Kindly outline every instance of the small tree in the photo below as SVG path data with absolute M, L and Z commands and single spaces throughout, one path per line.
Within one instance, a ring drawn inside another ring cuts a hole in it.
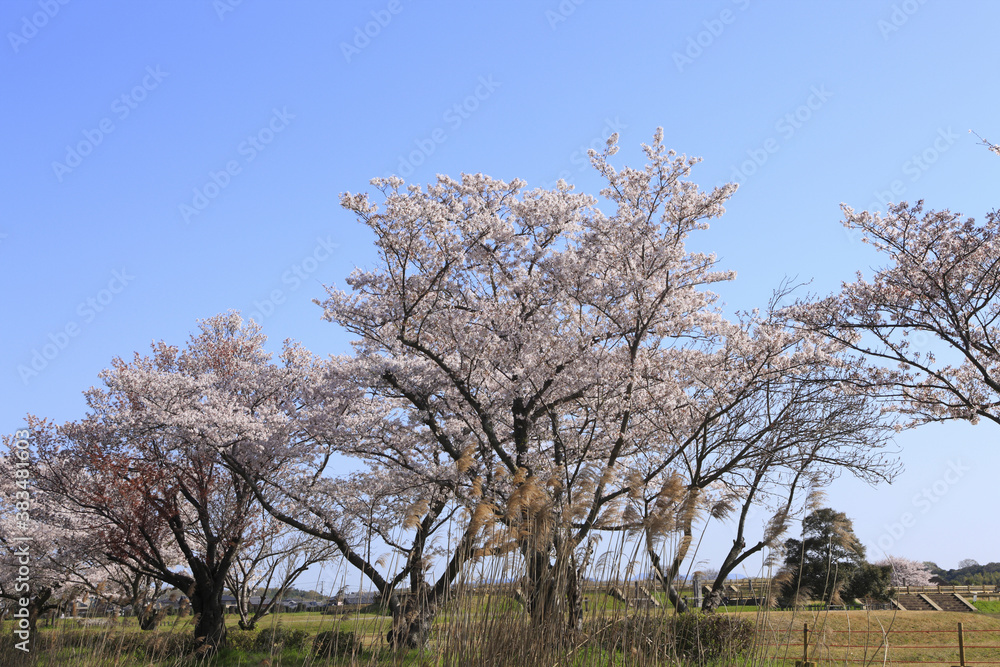
M 258 515 L 249 531 L 244 544 L 226 578 L 226 584 L 236 599 L 237 612 L 240 616 L 239 627 L 244 630 L 254 630 L 258 621 L 272 610 L 303 572 L 313 565 L 330 559 L 337 549 L 331 544 L 301 532 L 276 519 L 262 508 L 256 508 Z M 252 600 L 256 591 L 257 602 Z
M 931 584 L 932 573 L 924 563 L 890 555 L 875 564 L 889 567 L 891 572 L 891 585 L 896 587 L 905 586 L 926 586 Z
M 165 610 L 156 607 L 156 601 L 163 591 L 164 585 L 162 581 L 142 572 L 138 572 L 133 569 L 117 563 L 104 563 L 104 569 L 107 573 L 104 586 L 98 592 L 106 601 L 124 608 L 129 608 L 137 620 L 140 629 L 147 631 L 156 630 L 166 614 Z
M 807 597 L 829 603 L 840 603 L 840 592 L 853 577 L 855 572 L 864 561 L 865 549 L 854 533 L 852 521 L 843 513 L 829 508 L 822 508 L 814 511 L 803 519 L 802 540 L 790 539 L 785 542 L 785 557 L 784 568 L 788 576 L 781 588 L 781 603 L 787 605 L 795 604 Z

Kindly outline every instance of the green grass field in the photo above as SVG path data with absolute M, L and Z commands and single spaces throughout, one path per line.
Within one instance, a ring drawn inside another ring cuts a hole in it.
M 989 614 L 1000 614 L 1000 600 L 981 600 L 973 603 L 976 608 L 981 612 Z

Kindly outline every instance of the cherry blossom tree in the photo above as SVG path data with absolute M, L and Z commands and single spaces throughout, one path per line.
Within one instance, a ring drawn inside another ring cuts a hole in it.
M 891 583 L 892 587 L 911 586 L 930 586 L 932 574 L 924 563 L 896 556 L 890 555 L 874 564 L 881 566 L 887 566 L 891 568 Z
M 250 455 L 271 439 L 291 439 L 297 396 L 312 360 L 293 345 L 286 346 L 279 365 L 271 362 L 258 328 L 230 313 L 205 320 L 184 350 L 162 343 L 154 344 L 151 357 L 136 356 L 130 363 L 118 358 L 101 376 L 106 386 L 85 392 L 89 410 L 85 419 L 56 426 L 29 416 L 32 443 L 44 465 L 35 469 L 39 485 L 100 541 L 102 553 L 110 560 L 187 593 L 197 618 L 194 632 L 202 652 L 213 652 L 226 641 L 221 598 L 227 577 L 251 529 L 257 501 L 250 484 L 223 465 L 220 450 L 241 452 L 261 472 L 273 464 Z
M 721 602 L 725 580 L 737 566 L 756 553 L 774 548 L 798 508 L 808 507 L 811 497 L 845 472 L 871 484 L 892 480 L 901 471 L 899 462 L 890 450 L 893 421 L 869 397 L 843 388 L 851 372 L 849 361 L 841 356 L 841 349 L 790 329 L 776 311 L 781 295 L 780 290 L 770 305 L 767 318 L 748 316 L 724 346 L 728 384 L 726 392 L 713 392 L 712 402 L 724 397 L 725 413 L 703 421 L 704 431 L 693 447 L 685 449 L 683 468 L 700 489 L 717 482 L 724 490 L 710 511 L 717 517 L 737 516 L 733 546 L 724 557 L 703 607 L 712 610 Z M 748 511 L 755 506 L 768 510 L 769 516 L 757 542 L 746 544 Z
M 776 544 L 804 498 L 847 470 L 871 483 L 892 478 L 899 466 L 885 451 L 892 428 L 877 406 L 865 396 L 838 390 L 846 372 L 837 346 L 788 328 L 775 310 L 786 289 L 776 293 L 765 315 L 745 312 L 737 323 L 715 326 L 719 335 L 677 357 L 675 375 L 682 378 L 687 390 L 669 408 L 649 416 L 662 445 L 647 452 L 639 483 L 645 488 L 641 496 L 630 501 L 616 530 L 642 528 L 654 575 L 679 611 L 687 608 L 673 585 L 692 545 L 695 522 L 703 518 L 722 519 L 737 514 L 733 544 L 712 580 L 712 594 L 706 597 L 702 607 L 711 611 L 722 601 L 724 581 L 742 561 Z M 746 545 L 748 515 L 753 507 L 766 508 L 771 512 L 758 542 Z M 674 544 L 667 562 L 661 560 L 658 544 Z
M 262 456 L 287 472 L 281 476 L 251 472 L 241 457 L 226 454 L 227 464 L 253 484 L 260 503 L 271 515 L 308 536 L 333 546 L 345 561 L 358 569 L 371 583 L 394 618 L 386 640 L 393 646 L 418 647 L 427 642 L 434 615 L 464 563 L 471 557 L 482 518 L 469 517 L 456 544 L 441 544 L 442 531 L 450 526 L 462 505 L 456 501 L 455 466 L 427 457 L 420 447 L 429 437 L 410 421 L 411 417 L 388 392 L 382 394 L 366 363 L 347 358 L 332 359 L 307 398 L 309 415 L 303 420 L 308 437 L 296 442 L 271 440 Z M 344 475 L 340 466 L 344 456 L 353 458 L 361 470 Z M 431 566 L 437 558 L 447 561 L 443 571 L 435 574 Z
M 616 210 L 611 216 L 600 212 L 593 197 L 574 193 L 565 183 L 554 190 L 527 190 L 523 181 L 504 182 L 476 173 L 457 180 L 442 176 L 425 190 L 396 178 L 373 180 L 385 199 L 382 209 L 365 195 L 345 195 L 341 203 L 373 231 L 380 259 L 377 268 L 355 271 L 347 281 L 352 292 L 331 289 L 324 304 L 327 317 L 357 336 L 358 359 L 371 365 L 381 384 L 392 387 L 427 435 L 413 457 L 454 467 L 464 488 L 474 488 L 492 511 L 491 520 L 517 529 L 525 570 L 525 600 L 537 619 L 555 618 L 568 611 L 571 624 L 579 625 L 582 600 L 578 586 L 590 539 L 599 526 L 603 508 L 633 491 L 631 462 L 647 448 L 645 415 L 684 390 L 673 378 L 657 383 L 649 369 L 670 362 L 670 351 L 691 338 L 706 335 L 718 319 L 706 286 L 733 276 L 714 269 L 715 257 L 685 250 L 687 234 L 707 227 L 706 221 L 721 214 L 733 184 L 704 193 L 686 179 L 697 160 L 677 156 L 662 146 L 662 131 L 657 131 L 653 145 L 643 147 L 649 162 L 644 169 L 614 169 L 607 159 L 617 151 L 617 134 L 602 154 L 591 153 L 592 163 L 608 184 L 600 193 Z
M 37 638 L 37 620 L 46 613 L 63 608 L 76 599 L 100 576 L 95 563 L 91 536 L 72 513 L 66 512 L 37 484 L 38 454 L 29 445 L 31 439 L 28 429 L 22 429 L 10 436 L 4 436 L 4 451 L 0 458 L 0 599 L 5 601 L 15 624 L 15 649 L 29 653 Z
M 913 424 L 959 419 L 975 423 L 984 418 L 1000 424 L 1000 352 L 998 348 L 1000 305 L 1000 217 L 992 211 L 980 223 L 947 210 L 924 212 L 922 200 L 913 205 L 905 202 L 890 206 L 887 213 L 857 212 L 844 205 L 844 226 L 861 231 L 863 238 L 885 257 L 888 263 L 868 281 L 859 274 L 854 282 L 844 284 L 841 293 L 811 302 L 803 300 L 787 312 L 803 325 L 863 354 L 870 363 L 860 367 L 852 381 L 859 388 L 891 398 Z

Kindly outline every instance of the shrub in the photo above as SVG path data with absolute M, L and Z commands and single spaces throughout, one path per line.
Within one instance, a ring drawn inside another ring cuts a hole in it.
M 246 652 L 254 650 L 256 635 L 251 631 L 232 629 L 227 631 L 227 645 L 230 649 Z
M 642 653 L 647 658 L 660 660 L 676 657 L 699 664 L 744 653 L 752 647 L 755 635 L 753 622 L 734 615 L 693 611 L 684 614 L 665 616 L 635 616 L 623 619 L 595 633 L 595 637 L 600 646 L 610 651 L 618 650 L 628 654 Z
M 256 636 L 253 645 L 253 651 L 264 653 L 279 652 L 283 649 L 299 650 L 305 647 L 309 635 L 301 629 L 289 630 L 279 625 L 276 626 L 262 629 Z
M 317 634 L 313 642 L 313 653 L 319 656 L 326 657 L 338 655 L 348 655 L 356 653 L 361 649 L 361 643 L 353 631 L 343 631 L 327 630 Z
M 691 612 L 674 616 L 675 645 L 679 655 L 691 659 L 713 659 L 741 654 L 751 648 L 755 637 L 754 624 L 746 619 L 727 614 Z

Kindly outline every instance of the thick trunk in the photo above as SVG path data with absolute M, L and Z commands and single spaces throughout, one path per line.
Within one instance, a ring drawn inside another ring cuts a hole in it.
M 428 642 L 432 625 L 437 611 L 436 601 L 428 599 L 427 593 L 406 595 L 401 602 L 390 603 L 393 619 L 392 629 L 387 633 L 386 639 L 390 646 L 399 649 L 414 649 L 424 647 Z
M 14 642 L 13 661 L 17 662 L 23 660 L 24 664 L 29 664 L 33 655 L 37 654 L 38 632 L 38 619 L 47 611 L 57 606 L 49 603 L 52 594 L 51 589 L 44 589 L 30 598 L 28 607 L 14 607 L 14 612 L 8 613 L 7 618 L 12 621 Z M 26 618 L 21 614 L 27 613 Z
M 191 596 L 192 611 L 197 615 L 194 633 L 196 644 L 196 651 L 201 655 L 210 655 L 225 646 L 226 630 L 224 615 L 224 607 L 222 601 L 222 587 L 215 588 L 201 587 L 196 586 Z
M 533 550 L 526 553 L 526 562 L 527 566 L 524 596 L 528 612 L 531 616 L 533 624 L 537 626 L 553 616 L 556 607 L 555 584 L 553 573 L 553 569 L 549 561 L 548 554 Z
M 724 592 L 721 586 L 713 586 L 711 592 L 704 599 L 702 605 L 703 611 L 710 612 L 716 611 L 723 601 L 724 596 Z
M 163 609 L 158 610 L 153 608 L 151 604 L 136 610 L 136 615 L 140 629 L 145 631 L 156 630 L 166 613 Z
M 733 545 L 727 554 L 714 580 L 710 594 L 705 597 L 702 606 L 703 611 L 713 612 L 722 604 L 724 593 L 724 583 L 727 577 L 737 565 L 745 559 L 745 554 L 741 559 L 740 555 L 745 545 L 742 535 L 743 518 L 741 515 L 740 529 L 737 536 L 733 541 Z
M 16 647 L 19 649 L 19 653 L 29 654 L 36 653 L 36 648 L 38 641 L 38 625 L 37 621 L 41 614 L 44 602 L 39 602 L 37 598 L 33 598 L 27 609 L 28 614 L 27 623 L 27 633 L 23 633 L 24 627 L 21 621 L 25 619 L 15 619 L 15 630 L 14 634 L 17 639 Z
M 570 567 L 567 570 L 567 577 L 566 594 L 568 613 L 568 620 L 569 628 L 576 632 L 583 632 L 583 601 L 582 574 L 576 566 L 575 559 L 570 558 Z
M 561 626 L 565 621 L 567 629 L 580 632 L 583 628 L 583 597 L 581 568 L 577 568 L 575 557 L 562 558 L 555 564 L 551 564 L 548 553 L 533 550 L 526 555 L 527 567 L 527 574 L 523 590 L 523 599 L 535 627 L 540 627 L 544 624 L 551 625 L 554 621 Z

